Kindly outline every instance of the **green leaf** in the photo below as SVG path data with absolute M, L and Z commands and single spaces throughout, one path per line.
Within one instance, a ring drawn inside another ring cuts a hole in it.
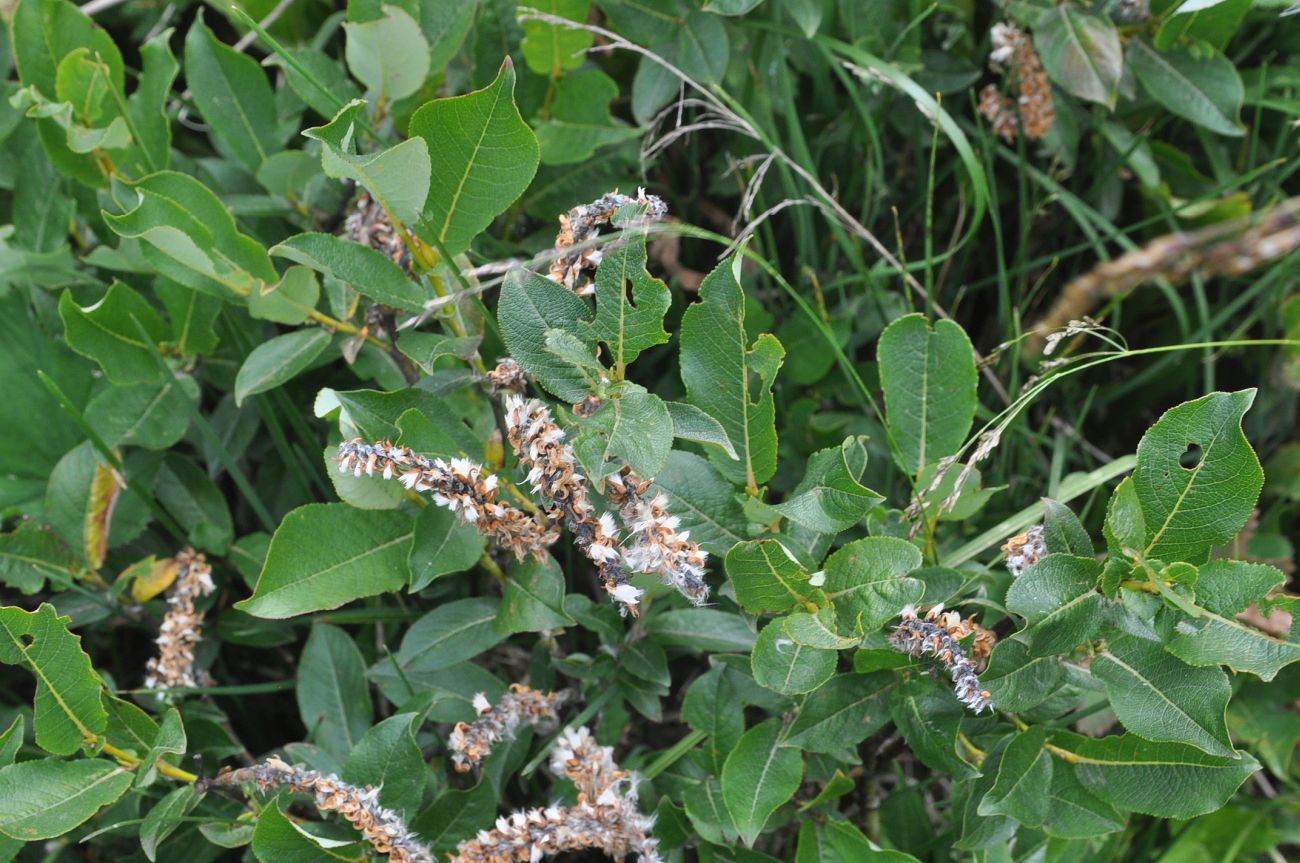
M 70 291 L 65 291 L 59 299 L 59 314 L 64 324 L 67 342 L 75 351 L 96 361 L 113 384 L 156 383 L 160 378 L 159 366 L 148 344 L 142 339 L 137 321 L 156 343 L 164 338 L 165 328 L 161 318 L 147 302 L 128 286 L 120 282 L 114 282 L 100 301 L 84 308 L 77 304 Z
M 1006 604 L 1009 609 L 1025 618 L 1028 625 L 1022 637 L 1028 645 L 1031 656 L 1038 657 L 1063 654 L 1093 637 L 1101 623 L 1103 597 L 1094 590 L 1101 570 L 1101 564 L 1095 559 L 1062 554 L 1051 554 L 1041 560 L 1012 583 L 1007 593 Z
M 876 630 L 898 615 L 904 606 L 918 602 L 924 591 L 924 584 L 917 579 L 905 576 L 922 565 L 921 551 L 907 541 L 892 537 L 870 537 L 845 544 L 825 562 L 824 590 L 835 606 L 841 632 L 870 632 Z
M 342 25 L 347 34 L 345 56 L 352 74 L 373 93 L 380 104 L 402 99 L 419 91 L 430 70 L 430 49 L 416 21 L 398 5 L 383 5 L 383 18 L 362 22 L 346 22 Z
M 666 463 L 672 445 L 673 429 L 671 417 L 663 400 L 636 384 L 624 383 L 613 397 L 606 400 L 591 418 L 578 421 L 580 432 L 573 444 L 575 452 L 593 478 L 599 478 L 616 471 L 624 461 L 641 477 L 655 477 Z
M 714 555 L 725 555 L 733 544 L 744 539 L 747 532 L 747 521 L 731 485 L 717 473 L 710 462 L 692 453 L 672 451 L 664 468 L 655 478 L 654 487 L 669 498 L 668 510 L 681 520 L 679 530 L 690 530 L 692 540 Z
M 1244 96 L 1244 86 L 1235 66 L 1228 58 L 1217 52 L 1207 57 L 1195 57 L 1188 49 L 1180 49 L 1161 54 L 1142 39 L 1134 38 L 1128 44 L 1127 58 L 1129 66 L 1145 91 L 1157 102 L 1171 112 L 1213 132 L 1238 138 L 1246 133 L 1239 116 Z
M 158 473 L 153 488 L 155 497 L 186 531 L 188 540 L 192 545 L 215 554 L 224 554 L 233 537 L 232 519 L 225 498 L 207 473 L 192 460 L 177 453 L 169 453 Z
M 895 320 L 881 334 L 877 350 L 880 377 L 884 394 L 888 424 L 903 467 L 914 474 L 943 457 L 956 453 L 963 443 L 972 423 L 977 402 L 977 377 L 973 348 L 964 330 L 953 321 L 941 320 L 931 329 L 923 314 L 911 314 Z
M 673 609 L 656 615 L 646 623 L 646 632 L 663 646 L 675 646 L 703 652 L 735 652 L 744 653 L 751 650 L 756 640 L 753 632 L 745 622 L 737 615 L 710 608 L 683 608 Z
M 856 646 L 861 641 L 860 637 L 850 637 L 839 635 L 835 627 L 835 613 L 833 608 L 826 607 L 814 612 L 795 612 L 781 619 L 783 629 L 788 637 L 798 644 L 803 646 L 828 650 L 840 650 Z
M 737 829 L 723 799 L 721 785 L 716 777 L 709 777 L 704 780 L 686 788 L 683 794 L 684 809 L 691 824 L 699 835 L 708 842 L 730 845 L 736 841 Z
M 128 99 L 127 113 L 135 130 L 136 141 L 150 170 L 165 170 L 170 164 L 171 128 L 166 106 L 180 66 L 170 48 L 173 30 L 169 28 L 158 33 L 141 46 L 140 51 L 143 67 L 135 90 Z
M 1050 796 L 1043 794 L 1043 788 L 1050 786 L 1053 772 L 1052 758 L 1044 748 L 1046 733 L 1042 726 L 1036 726 L 1020 733 L 1008 745 L 999 764 L 995 783 L 979 804 L 978 810 L 980 815 L 1007 814 L 1026 826 L 1035 827 L 1042 825 L 1049 813 Z
M 1015 712 L 1027 711 L 1039 705 L 1049 697 L 1061 681 L 1064 671 L 1058 657 L 1054 655 L 1035 657 L 1031 655 L 1029 647 L 1022 635 L 1018 635 L 998 641 L 990 658 L 988 668 L 980 674 L 980 681 L 990 693 L 991 701 L 1000 709 Z
M 725 556 L 725 569 L 734 589 L 737 603 L 749 613 L 789 611 L 813 597 L 818 591 L 809 584 L 809 574 L 778 539 L 738 542 Z
M 1189 0 L 1189 2 L 1179 3 L 1171 15 L 1162 22 L 1155 38 L 1155 47 L 1161 51 L 1166 51 L 1181 41 L 1190 40 L 1206 43 L 1219 50 L 1223 50 L 1252 6 L 1251 0 L 1211 0 L 1207 3 L 1200 0 Z
M 326 445 L 322 453 L 322 464 L 340 500 L 358 509 L 383 510 L 397 509 L 405 498 L 402 484 L 386 480 L 379 476 L 355 475 L 354 471 L 340 471 L 337 460 L 338 446 Z M 438 507 L 428 507 L 417 515 L 417 522 L 426 511 L 442 509 Z
M 59 617 L 52 604 L 44 603 L 33 613 L 16 607 L 0 607 L 0 663 L 23 666 L 35 675 L 34 725 L 36 744 L 54 755 L 72 755 L 84 745 L 91 745 L 107 726 L 107 714 L 101 702 L 100 694 L 103 684 L 81 646 L 81 639 L 68 631 L 69 617 Z M 8 832 L 1 825 L 0 832 Z
M 277 336 L 259 345 L 250 353 L 241 366 L 235 381 L 234 393 L 236 406 L 240 406 L 249 396 L 268 391 L 282 385 L 307 369 L 329 344 L 332 337 L 328 331 L 316 328 L 298 330 Z
M 216 320 L 222 309 L 223 301 L 160 275 L 154 282 L 154 291 L 165 307 L 171 326 L 174 343 L 183 355 L 189 356 L 214 352 L 219 342 L 215 329 Z
M 480 339 L 473 336 L 460 337 L 426 332 L 406 331 L 398 339 L 398 348 L 425 371 L 431 373 L 435 370 L 435 364 L 441 357 L 454 357 L 467 360 L 477 351 Z
M 1093 659 L 1091 670 L 1105 685 L 1110 704 L 1127 730 L 1148 740 L 1188 743 L 1211 754 L 1235 757 L 1236 753 L 1228 734 L 1225 717 L 1231 689 L 1226 675 L 1218 668 L 1190 668 L 1165 652 L 1159 644 L 1128 636 L 1109 639 L 1105 651 Z
M 27 595 L 34 594 L 43 588 L 48 577 L 56 584 L 69 583 L 77 562 L 66 545 L 51 529 L 35 521 L 25 520 L 18 523 L 12 532 L 0 534 L 0 582 Z
M 195 803 L 196 797 L 192 786 L 186 785 L 174 789 L 153 806 L 140 825 L 140 839 L 143 852 L 150 861 L 157 860 L 157 847 L 180 826 L 184 817 Z
M 556 77 L 564 70 L 575 69 L 582 65 L 586 51 L 593 43 L 594 35 L 587 31 L 535 20 L 523 21 L 523 38 L 520 44 L 526 63 L 532 71 L 541 75 Z M 541 0 L 535 8 L 543 12 L 577 22 L 587 21 L 589 0 Z
M 795 863 L 919 863 L 918 858 L 901 851 L 881 849 L 872 842 L 853 824 L 835 818 L 819 819 L 804 820 L 799 831 Z
M 151 744 L 141 756 L 141 764 L 137 767 L 133 787 L 138 788 L 146 787 L 157 778 L 157 766 L 160 761 L 166 760 L 172 762 L 176 759 L 166 759 L 166 755 L 183 755 L 187 749 L 187 737 L 178 711 L 174 708 L 170 708 L 165 715 Z
M 1108 18 L 1082 12 L 1072 4 L 1064 4 L 1044 10 L 1034 27 L 1034 39 L 1044 67 L 1054 82 L 1070 93 L 1080 98 L 1114 107 L 1118 83 L 1122 73 L 1123 61 L 1118 33 Z
M 883 500 L 882 496 L 867 488 L 858 481 L 866 466 L 867 454 L 863 438 L 845 438 L 841 445 L 820 450 L 809 457 L 804 477 L 785 502 L 773 507 L 798 525 L 819 533 L 837 533 L 847 529 L 859 521 L 871 507 Z
M 1063 762 L 1056 762 L 1053 766 L 1051 787 L 1048 793 L 1049 798 L 1047 818 L 1043 828 L 1049 835 L 1065 838 L 1085 838 L 1117 831 L 1124 827 L 1124 819 L 1113 807 L 1101 800 L 1089 791 L 1079 782 L 1073 765 Z
M 186 81 L 202 116 L 213 132 L 250 171 L 255 172 L 265 158 L 280 149 L 275 98 L 264 73 L 255 60 L 221 43 L 206 25 L 200 10 L 199 18 L 189 29 L 185 42 L 185 69 Z
M 676 438 L 715 445 L 722 449 L 731 459 L 736 461 L 739 457 L 728 438 L 725 430 L 719 422 L 696 406 L 684 402 L 668 401 L 666 403 L 673 425 L 673 433 Z
M 781 739 L 782 729 L 779 721 L 769 719 L 746 732 L 726 759 L 721 778 L 722 796 L 742 840 L 751 846 L 774 811 L 791 798 L 799 786 L 803 774 L 802 760 L 798 750 L 784 745 Z
M 697 677 L 687 690 L 683 699 L 681 713 L 682 720 L 695 730 L 706 734 L 704 745 L 708 759 L 707 768 L 712 775 L 720 775 L 726 755 L 733 749 L 745 730 L 743 706 L 728 670 L 723 666 L 715 666 L 707 672 Z
M 473 657 L 502 641 L 508 635 L 496 626 L 501 604 L 496 598 L 473 597 L 443 604 L 421 617 L 406 631 L 397 655 L 398 662 L 405 670 L 438 671 Z
M 761 685 L 784 695 L 795 695 L 813 691 L 826 682 L 834 673 L 837 657 L 836 651 L 813 648 L 797 643 L 786 634 L 781 620 L 774 620 L 760 632 L 752 650 L 751 665 L 755 680 Z
M 1137 447 L 1137 466 L 1132 476 L 1150 537 L 1143 552 L 1146 557 L 1169 561 L 1204 561 L 1211 547 L 1229 541 L 1240 531 L 1253 509 L 1263 484 L 1263 470 L 1241 428 L 1242 418 L 1256 397 L 1254 389 L 1228 393 L 1215 393 L 1170 409 L 1148 430 Z M 1185 453 L 1191 466 L 1182 466 Z
M 576 621 L 564 611 L 565 575 L 553 558 L 548 555 L 545 561 L 540 562 L 533 559 L 511 564 L 496 624 L 505 633 L 536 632 L 576 625 Z
M 436 853 L 448 853 L 453 852 L 459 842 L 475 835 L 478 830 L 490 827 L 497 815 L 497 793 L 491 781 L 483 778 L 478 784 L 468 790 L 450 789 L 440 793 L 431 806 L 419 815 L 411 824 L 412 828 L 429 842 Z
M 401 713 L 377 723 L 365 733 L 347 758 L 341 775 L 344 780 L 358 786 L 370 785 L 380 790 L 379 804 L 401 812 L 413 813 L 418 809 L 423 793 L 428 771 L 414 734 L 422 717 L 414 713 Z
M 307 320 L 319 300 L 320 287 L 315 271 L 305 266 L 295 265 L 288 268 L 278 283 L 263 283 L 261 289 L 253 290 L 248 297 L 248 310 L 251 317 L 291 325 L 300 324 Z
M 536 126 L 542 164 L 547 165 L 563 165 L 581 163 L 591 158 L 597 149 L 637 138 L 644 131 L 615 119 L 610 114 L 610 103 L 619 96 L 618 84 L 600 69 L 584 69 L 561 77 L 556 87 L 549 118 Z
M 889 686 L 883 682 L 890 680 L 891 675 L 885 674 L 870 676 L 839 674 L 806 696 L 800 705 L 796 717 L 787 729 L 786 740 L 788 744 L 810 752 L 831 754 L 852 753 L 858 744 L 886 724 L 890 718 L 888 703 Z
M 55 838 L 66 834 L 90 818 L 100 809 L 121 797 L 131 785 L 132 777 L 130 772 L 106 760 L 84 759 L 69 761 L 48 758 L 18 763 L 0 768 L 0 834 L 26 842 Z
M 1129 555 L 1146 547 L 1148 534 L 1144 515 L 1134 482 L 1132 477 L 1125 477 L 1116 488 L 1109 501 L 1105 523 L 1108 539 L 1113 538 L 1117 545 L 1114 551 L 1122 554 L 1126 550 Z
M 376 250 L 336 236 L 317 233 L 302 233 L 288 238 L 272 248 L 269 253 L 304 265 L 325 275 L 337 278 L 352 285 L 361 293 L 386 305 L 413 311 L 421 310 L 425 302 L 433 298 L 431 292 L 408 277 L 402 269 L 387 256 Z
M 62 59 L 79 47 L 84 47 L 103 58 L 113 71 L 112 77 L 118 89 L 122 90 L 123 66 L 121 55 L 107 31 L 95 26 L 91 18 L 70 2 L 43 0 L 24 0 L 13 9 L 12 30 L 14 57 L 21 80 L 47 94 L 55 93 L 57 66 Z
M 682 379 L 690 402 L 721 423 L 739 460 L 712 458 L 713 464 L 726 479 L 754 490 L 775 472 L 777 440 L 772 385 L 785 353 L 776 337 L 764 333 L 751 343 L 745 329 L 744 298 L 739 279 L 740 255 L 736 254 L 713 270 L 700 286 L 701 301 L 690 306 L 682 317 L 680 362 Z
M 957 754 L 957 738 L 965 710 L 947 685 L 928 677 L 907 677 L 890 696 L 890 714 L 911 751 L 926 765 L 932 769 L 960 778 L 965 778 L 975 775 L 975 769 Z
M 373 708 L 365 673 L 365 662 L 356 644 L 344 630 L 334 626 L 319 623 L 312 626 L 298 665 L 296 692 L 299 714 L 312 739 L 324 750 L 340 760 L 346 759 L 373 721 Z
M 606 253 L 597 270 L 595 280 L 596 315 L 589 325 L 594 338 L 607 346 L 613 366 L 614 381 L 622 380 L 626 369 L 645 349 L 668 341 L 669 336 L 661 324 L 671 302 L 670 292 L 663 281 L 651 276 L 646 269 L 646 238 L 644 232 L 636 232 L 634 236 Z
M 462 524 L 453 512 L 441 506 L 427 506 L 416 516 L 414 537 L 409 560 L 411 580 L 408 590 L 414 592 L 419 591 L 443 575 L 465 571 L 476 565 L 485 548 L 486 538 L 469 525 Z M 389 481 L 386 485 L 395 485 Z
M 1094 551 L 1091 539 L 1087 531 L 1072 510 L 1061 502 L 1044 498 L 1044 517 L 1043 521 L 1045 542 L 1049 553 L 1065 553 L 1082 556 L 1092 555 Z
M 431 101 L 415 112 L 410 121 L 410 136 L 425 138 L 433 160 L 426 210 L 435 238 L 453 255 L 465 251 L 474 237 L 480 233 L 525 190 L 535 174 L 539 159 L 538 141 L 520 115 L 513 98 L 515 74 L 512 62 L 507 56 L 495 81 L 484 89 L 461 96 Z
M 414 531 L 410 517 L 399 512 L 358 510 L 344 504 L 308 504 L 286 514 L 272 540 L 265 564 L 252 596 L 235 604 L 237 608 L 257 617 L 281 619 L 312 611 L 335 608 L 352 600 L 402 588 L 408 581 L 406 564 Z M 331 537 L 330 543 L 321 542 L 321 537 Z
M 1073 754 L 1077 775 L 1082 785 L 1098 797 L 1122 810 L 1138 812 L 1159 817 L 1186 819 L 1218 809 L 1259 766 L 1253 757 L 1244 753 L 1237 759 L 1207 754 L 1189 745 L 1178 743 L 1152 743 L 1131 734 L 1094 739 L 1059 731 L 1050 739 L 1053 744 Z
M 277 803 L 260 810 L 252 839 L 252 853 L 260 863 L 319 863 L 336 860 L 354 863 L 363 856 L 362 843 L 352 843 L 325 839 L 313 835 L 284 815 Z
M 558 398 L 573 404 L 581 402 L 590 391 L 586 374 L 547 348 L 546 339 L 548 331 L 556 329 L 570 333 L 589 347 L 588 353 L 594 358 L 596 345 L 585 328 L 576 323 L 590 317 L 592 311 L 585 301 L 563 286 L 528 270 L 520 268 L 509 273 L 502 287 L 497 313 L 503 337 L 512 357 L 544 388 Z
M 1300 659 L 1300 615 L 1295 615 L 1289 632 L 1278 635 L 1265 632 L 1237 619 L 1236 615 L 1254 602 L 1262 603 L 1271 590 L 1285 581 L 1282 571 L 1268 565 L 1225 560 L 1214 560 L 1200 566 L 1196 583 L 1197 602 L 1201 606 L 1199 616 L 1179 621 L 1166 648 L 1184 662 L 1194 666 L 1227 665 L 1235 671 L 1252 673 L 1267 681 L 1272 680 L 1283 667 Z
M 326 125 L 304 130 L 303 136 L 322 142 L 321 163 L 327 176 L 339 179 L 351 179 L 361 184 L 393 217 L 408 225 L 418 221 L 423 210 L 428 191 L 431 167 L 428 144 L 422 138 L 410 138 L 392 147 L 373 153 L 358 155 L 352 153 L 358 125 L 358 115 L 365 102 L 353 99 L 336 112 Z

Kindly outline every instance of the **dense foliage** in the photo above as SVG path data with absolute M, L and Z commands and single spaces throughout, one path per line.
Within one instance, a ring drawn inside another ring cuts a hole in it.
M 493 0 L 420 0 L 214 4 L 0 0 L 0 592 L 0 860 L 207 861 L 635 859 L 736 862 L 1282 860 L 1300 853 L 1300 615 L 1291 578 L 1300 477 L 1299 242 L 1300 19 L 1275 0 L 941 3 L 896 0 L 548 0 L 535 9 Z

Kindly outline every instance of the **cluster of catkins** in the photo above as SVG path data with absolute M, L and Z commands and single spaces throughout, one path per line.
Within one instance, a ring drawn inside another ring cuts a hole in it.
M 991 650 L 993 637 L 992 633 L 979 627 L 969 620 L 964 620 L 955 612 L 944 612 L 941 604 L 933 607 L 920 618 L 915 607 L 909 605 L 902 610 L 900 622 L 890 636 L 890 642 L 895 649 L 913 656 L 931 655 L 940 661 L 950 672 L 957 698 L 976 713 L 992 708 L 991 693 L 982 687 L 974 662 L 966 654 L 959 642 L 972 633 L 976 634 L 975 648 L 985 655 Z
M 167 591 L 166 599 L 168 607 L 155 642 L 158 646 L 158 656 L 148 659 L 144 684 L 145 688 L 162 690 L 177 687 L 196 687 L 209 683 L 207 673 L 194 671 L 194 650 L 201 640 L 204 612 L 195 610 L 196 600 L 213 592 L 215 588 L 211 576 L 211 569 L 203 555 L 187 548 L 172 560 L 178 568 L 175 581 Z
M 558 538 L 558 527 L 543 519 L 536 518 L 497 499 L 499 478 L 466 458 L 430 459 L 408 449 L 382 440 L 372 445 L 359 438 L 339 444 L 339 465 L 342 472 L 400 480 L 408 489 L 420 492 L 432 491 L 434 503 L 452 510 L 463 523 L 471 524 L 481 533 L 512 552 L 521 560 L 531 554 L 539 559 L 545 556 L 547 547 Z
M 571 249 L 598 236 L 600 227 L 610 222 L 617 211 L 629 205 L 644 207 L 645 213 L 638 221 L 645 224 L 662 219 L 667 213 L 667 204 L 659 197 L 646 194 L 644 189 L 639 189 L 635 198 L 620 194 L 616 191 L 607 193 L 591 203 L 580 205 L 559 217 L 561 227 L 553 247 L 558 254 L 550 266 L 550 278 L 582 296 L 594 294 L 594 286 L 585 273 L 596 270 L 602 258 L 602 250 L 594 247 Z
M 656 840 L 651 833 L 654 819 L 639 812 L 636 790 L 636 777 L 618 768 L 612 757 L 612 748 L 599 745 L 586 727 L 566 729 L 552 752 L 550 766 L 553 773 L 569 777 L 579 790 L 576 805 L 569 807 L 555 806 L 518 812 L 498 819 L 494 829 L 481 831 L 472 839 L 461 843 L 451 863 L 536 863 L 549 855 L 596 848 L 614 860 L 623 860 L 634 853 L 639 863 L 660 863 Z
M 1030 36 L 1011 24 L 998 23 L 992 29 L 993 49 L 989 58 L 991 67 L 998 72 L 1010 73 L 1018 90 L 1018 98 L 1014 100 L 1003 95 L 998 84 L 989 84 L 980 91 L 979 111 L 990 124 L 994 132 L 1009 143 L 1016 139 L 1018 127 L 1030 141 L 1040 139 L 1050 131 L 1055 120 L 1050 81 L 1041 63 Z
M 224 768 L 215 778 L 198 780 L 196 790 L 202 793 L 213 787 L 228 787 L 254 785 L 260 794 L 283 788 L 312 797 L 320 812 L 337 812 L 359 831 L 376 852 L 388 855 L 389 863 L 434 863 L 434 856 L 428 848 L 409 828 L 400 814 L 379 804 L 380 789 L 370 786 L 359 787 L 345 782 L 335 775 L 291 766 L 277 756 L 272 756 L 264 762 L 252 766 L 236 769 Z
M 649 483 L 625 468 L 607 480 L 607 497 L 634 538 L 628 548 L 621 548 L 618 528 L 609 512 L 596 515 L 586 477 L 579 473 L 571 445 L 566 442 L 564 431 L 556 424 L 548 407 L 538 400 L 512 394 L 506 398 L 506 419 L 509 441 L 521 464 L 529 471 L 527 479 L 537 493 L 550 501 L 568 523 L 580 548 L 597 565 L 603 585 L 623 611 L 636 614 L 641 591 L 628 582 L 628 570 L 656 574 L 697 605 L 707 600 L 709 589 L 703 578 L 707 553 L 689 539 L 689 531 L 677 531 L 681 521 L 667 512 L 667 497 L 660 493 L 649 495 Z
M 1024 533 L 1012 537 L 1000 548 L 1004 553 L 1006 567 L 1013 577 L 1017 577 L 1047 554 L 1045 531 L 1043 525 L 1035 525 Z
M 478 718 L 472 723 L 460 722 L 455 726 L 449 739 L 449 748 L 455 770 L 463 773 L 480 764 L 497 743 L 512 736 L 519 725 L 546 726 L 557 720 L 557 709 L 567 698 L 567 692 L 546 693 L 518 683 L 511 685 L 510 690 L 493 706 L 482 693 L 476 694 L 473 702 Z
M 527 479 L 534 491 L 548 501 L 569 527 L 579 548 L 597 566 L 603 587 L 624 612 L 635 615 L 642 591 L 631 584 L 619 546 L 619 534 L 613 518 L 609 513 L 596 514 L 587 479 L 578 469 L 576 458 L 563 430 L 556 424 L 548 407 L 540 401 L 513 394 L 506 397 L 505 408 L 508 439 L 521 465 L 528 470 Z

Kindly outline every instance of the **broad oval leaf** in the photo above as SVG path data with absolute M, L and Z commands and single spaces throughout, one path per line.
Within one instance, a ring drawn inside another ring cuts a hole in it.
M 34 725 L 37 745 L 55 755 L 71 755 L 84 745 L 91 745 L 107 726 L 107 714 L 101 702 L 102 682 L 81 646 L 81 638 L 68 631 L 69 618 L 59 616 L 52 605 L 44 603 L 33 613 L 17 607 L 0 607 L 0 662 L 24 667 L 36 676 L 36 685 Z
M 1111 704 L 1126 729 L 1148 740 L 1188 743 L 1211 754 L 1233 757 L 1237 754 L 1229 737 L 1225 717 L 1231 689 L 1227 676 L 1219 668 L 1191 668 L 1164 651 L 1159 644 L 1128 636 L 1108 640 L 1106 651 L 1093 659 L 1091 672 L 1104 683 Z
M 1129 42 L 1127 57 L 1131 69 L 1143 88 L 1154 100 L 1173 113 L 1218 134 L 1239 137 L 1246 133 L 1238 118 L 1244 98 L 1244 84 L 1233 63 L 1219 52 L 1199 58 L 1183 47 L 1163 54 L 1141 39 L 1135 38 Z
M 1243 782 L 1260 767 L 1250 754 L 1242 753 L 1238 758 L 1210 755 L 1186 744 L 1146 741 L 1132 734 L 1093 739 L 1061 731 L 1053 736 L 1050 742 L 1070 754 L 1066 756 L 1074 765 L 1080 782 L 1096 796 L 1122 810 L 1138 812 L 1159 817 L 1186 819 L 1212 811 L 1222 806 Z
M 778 539 L 738 542 L 726 555 L 725 568 L 740 607 L 752 613 L 789 611 L 809 599 L 816 591 L 809 583 L 810 576 L 789 550 Z
M 1044 67 L 1054 82 L 1070 93 L 1080 98 L 1114 107 L 1117 87 L 1122 73 L 1123 60 L 1118 32 L 1108 18 L 1080 11 L 1076 6 L 1068 3 L 1054 6 L 1043 12 L 1034 27 L 1035 43 Z
M 710 459 L 719 472 L 730 481 L 755 490 L 775 473 L 777 440 L 772 385 L 784 357 L 784 349 L 773 335 L 763 334 L 751 342 L 745 330 L 744 297 L 739 280 L 740 254 L 736 254 L 715 268 L 704 280 L 699 291 L 701 301 L 686 309 L 681 324 L 680 372 L 691 403 L 705 411 L 723 426 L 739 461 L 716 456 Z
M 235 606 L 258 618 L 285 618 L 312 611 L 335 608 L 352 600 L 402 588 L 408 581 L 407 563 L 413 532 L 411 517 L 398 512 L 358 510 L 345 504 L 307 504 L 287 514 L 272 539 L 265 564 L 252 595 Z M 321 542 L 321 537 L 330 537 L 330 543 Z
M 357 291 L 380 302 L 400 309 L 419 310 L 432 298 L 432 293 L 410 279 L 402 269 L 383 253 L 336 236 L 309 232 L 292 236 L 272 248 L 270 254 L 300 263 L 327 276 L 333 276 L 354 286 Z
M 1231 540 L 1248 520 L 1263 485 L 1263 470 L 1241 427 L 1242 418 L 1255 399 L 1256 390 L 1251 389 L 1228 393 L 1214 393 L 1169 409 L 1145 434 L 1137 447 L 1137 466 L 1131 478 L 1144 514 L 1148 538 L 1143 555 L 1161 560 L 1198 562 L 1204 560 L 1212 546 Z M 1184 467 L 1185 456 L 1195 463 Z
M 241 366 L 236 378 L 234 390 L 235 402 L 238 407 L 249 396 L 270 390 L 283 384 L 309 367 L 331 341 L 331 334 L 324 329 L 313 328 L 298 330 L 278 336 L 260 345 L 252 351 Z
M 1093 636 L 1101 622 L 1103 597 L 1094 589 L 1101 572 L 1101 564 L 1094 559 L 1062 554 L 1051 554 L 1041 560 L 1013 582 L 1007 593 L 1006 602 L 1008 608 L 1024 617 L 1029 625 L 1021 637 L 1029 646 L 1030 655 L 1036 657 L 1062 654 Z
M 821 686 L 833 675 L 837 658 L 836 651 L 809 647 L 795 641 L 787 635 L 780 619 L 771 622 L 760 632 L 752 650 L 751 665 L 755 680 L 761 685 L 784 695 L 795 695 L 810 692 Z
M 343 23 L 347 36 L 345 55 L 349 68 L 358 80 L 365 84 L 381 103 L 399 100 L 418 92 L 430 70 L 430 49 L 417 23 L 405 9 L 397 5 L 383 5 L 383 18 L 371 21 Z
M 791 798 L 800 785 L 803 769 L 802 760 L 798 749 L 783 744 L 781 723 L 776 720 L 768 720 L 747 731 L 727 757 L 721 778 L 723 800 L 743 841 L 751 846 L 774 811 Z
M 977 376 L 973 348 L 964 330 L 952 321 L 940 320 L 932 328 L 920 313 L 901 317 L 889 325 L 881 335 L 877 350 L 888 425 L 904 468 L 914 474 L 943 457 L 955 454 L 964 442 L 974 416 L 976 405 Z
M 410 134 L 426 140 L 432 161 L 426 212 L 435 238 L 452 256 L 459 253 L 525 190 L 535 174 L 539 159 L 539 148 L 535 135 L 523 120 L 514 102 L 515 70 L 507 56 L 495 81 L 484 89 L 461 96 L 432 101 L 419 109 L 410 119 Z
M 131 772 L 104 759 L 84 759 L 69 761 L 48 758 L 18 763 L 0 768 L 0 834 L 26 842 L 58 837 L 70 831 L 90 818 L 100 809 L 121 797 L 132 784 Z
M 311 737 L 321 748 L 341 761 L 347 757 L 373 721 L 373 708 L 366 675 L 365 661 L 355 642 L 344 630 L 328 624 L 314 624 L 311 629 L 299 661 L 295 692 L 300 716 Z

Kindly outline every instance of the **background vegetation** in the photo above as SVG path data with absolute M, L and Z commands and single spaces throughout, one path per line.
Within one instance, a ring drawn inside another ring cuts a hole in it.
M 1295 515 L 1300 496 L 1300 302 L 1296 301 L 1300 17 L 1275 0 L 975 4 L 836 0 L 550 0 L 533 9 L 491 0 L 199 3 L 0 1 L 0 546 L 0 860 L 357 859 L 376 852 L 351 828 L 289 794 L 196 793 L 193 780 L 281 753 L 286 761 L 367 785 L 441 858 L 512 810 L 577 800 L 573 785 L 543 768 L 559 731 L 523 729 L 470 773 L 452 770 L 447 735 L 514 683 L 570 692 L 560 724 L 585 725 L 632 771 L 665 860 L 1284 860 L 1297 853 L 1300 629 L 1292 622 Z M 498 499 L 531 514 L 550 505 L 526 480 L 487 371 L 512 354 L 571 440 L 602 511 L 604 478 L 630 465 L 709 556 L 705 606 L 638 574 L 636 614 L 621 616 L 570 529 L 545 555 L 521 561 L 415 489 L 337 470 L 340 441 L 388 439 L 429 456 L 466 457 L 502 479 Z M 982 625 L 956 635 L 980 667 L 992 710 L 964 708 L 935 657 L 897 652 L 888 639 L 906 605 L 941 602 Z M 154 692 L 160 621 L 188 600 L 206 614 L 189 684 Z M 556 241 L 557 217 L 619 189 L 602 234 Z M 999 546 L 1044 521 L 1042 563 L 1013 578 Z M 188 546 L 207 556 L 214 591 L 186 585 Z M 544 278 L 558 256 L 580 285 L 595 277 L 594 298 Z

